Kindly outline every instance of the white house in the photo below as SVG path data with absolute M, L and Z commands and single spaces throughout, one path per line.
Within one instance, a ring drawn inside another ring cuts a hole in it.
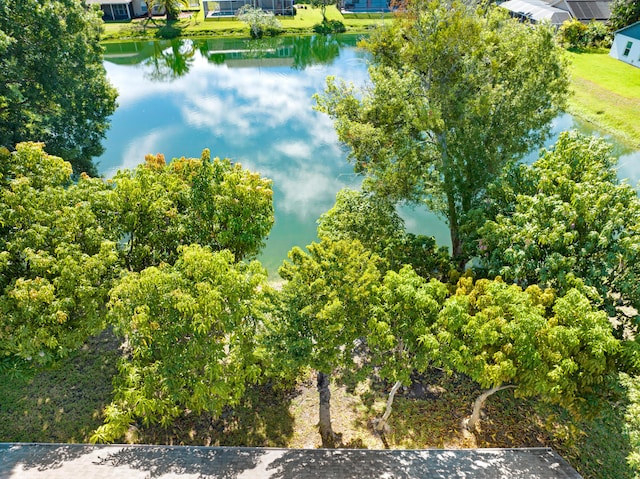
M 610 56 L 634 66 L 640 68 L 640 21 L 616 31 L 613 43 L 610 52 Z

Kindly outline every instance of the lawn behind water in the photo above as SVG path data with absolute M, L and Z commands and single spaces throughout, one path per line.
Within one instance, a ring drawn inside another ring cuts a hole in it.
M 177 37 L 226 36 L 249 37 L 249 27 L 234 17 L 225 17 L 211 18 L 205 20 L 203 10 L 196 12 L 184 12 L 179 20 L 168 25 L 164 17 L 156 17 L 151 20 L 145 19 L 136 19 L 126 22 L 109 22 L 104 24 L 104 31 L 102 35 L 102 41 L 112 41 L 129 39 L 154 38 L 162 37 L 167 38 Z M 340 20 L 347 29 L 347 33 L 361 33 L 391 20 L 392 14 L 384 14 L 377 13 L 350 15 L 343 15 L 333 6 L 326 8 L 326 15 L 329 20 Z M 305 5 L 298 6 L 296 16 L 276 16 L 283 29 L 283 34 L 298 34 L 313 33 L 313 26 L 322 22 L 322 16 L 320 10 Z
M 571 64 L 570 68 L 573 94 L 569 104 L 569 111 L 576 116 L 619 138 L 633 147 L 640 149 L 640 69 L 610 57 L 607 51 L 568 51 L 567 55 Z

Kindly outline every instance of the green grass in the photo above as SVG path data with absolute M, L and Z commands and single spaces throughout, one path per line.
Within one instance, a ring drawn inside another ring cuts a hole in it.
M 105 332 L 87 343 L 84 348 L 51 368 L 42 371 L 30 377 L 0 376 L 0 442 L 87 442 L 93 430 L 101 424 L 103 408 L 111 401 L 112 379 L 116 372 L 116 362 L 119 355 L 118 343 L 110 332 Z
M 619 138 L 635 148 L 640 147 L 640 122 L 638 121 L 640 109 L 640 69 L 624 63 L 609 56 L 607 51 L 571 51 L 567 53 L 571 64 L 570 69 L 573 94 L 570 100 L 569 111 L 580 118 L 592 123 L 601 129 Z
M 480 391 L 477 385 L 462 376 L 448 376 L 436 369 L 415 379 L 414 385 L 398 392 L 389 422 L 391 431 L 384 437 L 389 448 L 530 447 L 553 447 L 587 479 L 631 479 L 635 477 L 626 460 L 632 449 L 624 420 L 628 404 L 627 391 L 621 387 L 614 389 L 598 418 L 577 422 L 556 408 L 544 407 L 535 401 L 515 398 L 511 391 L 502 391 L 488 399 L 478 433 L 473 437 L 463 434 L 460 427 L 461 419 L 470 413 L 473 401 Z M 87 442 L 92 431 L 102 423 L 104 407 L 111 401 L 112 381 L 120 351 L 119 342 L 112 334 L 106 332 L 89 341 L 82 350 L 51 368 L 26 379 L 0 373 L 0 442 Z M 178 419 L 167 430 L 157 426 L 132 428 L 126 439 L 131 442 L 158 444 L 212 445 L 274 447 L 314 447 L 320 443 L 317 428 L 317 394 L 314 381 L 308 378 L 296 387 L 275 389 L 266 384 L 250 388 L 237 406 L 225 409 L 220 417 L 187 415 Z M 343 444 L 348 447 L 383 447 L 379 437 L 372 432 L 370 420 L 382 414 L 388 390 L 380 381 L 333 389 L 332 403 L 333 429 L 343 437 Z

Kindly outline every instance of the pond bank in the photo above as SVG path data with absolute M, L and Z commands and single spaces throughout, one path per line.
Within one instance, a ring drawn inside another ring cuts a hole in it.
M 155 17 L 151 19 L 142 18 L 124 22 L 113 22 L 105 23 L 101 38 L 102 42 L 129 40 L 147 40 L 181 38 L 226 37 L 249 38 L 249 27 L 235 18 L 223 17 L 212 19 L 205 19 L 202 10 L 195 12 L 183 13 L 180 19 L 169 23 L 162 17 Z M 393 14 L 372 13 L 342 14 L 333 6 L 329 6 L 326 11 L 327 20 L 340 20 L 347 29 L 346 33 L 366 33 L 380 24 L 391 21 Z M 322 22 L 322 15 L 319 9 L 305 8 L 298 10 L 295 16 L 276 16 L 282 27 L 282 35 L 290 35 L 313 34 L 313 26 Z

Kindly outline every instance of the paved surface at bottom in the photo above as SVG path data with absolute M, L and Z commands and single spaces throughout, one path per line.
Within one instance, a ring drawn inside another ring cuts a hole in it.
M 14 443 L 0 443 L 0 478 L 23 479 L 111 479 L 115 478 L 140 479 L 160 478 L 165 479 L 329 479 L 420 479 L 424 478 L 507 479 L 580 479 L 580 475 L 551 449 L 541 448 L 515 449 L 421 450 L 286 449 L 131 445 L 30 444 Z

